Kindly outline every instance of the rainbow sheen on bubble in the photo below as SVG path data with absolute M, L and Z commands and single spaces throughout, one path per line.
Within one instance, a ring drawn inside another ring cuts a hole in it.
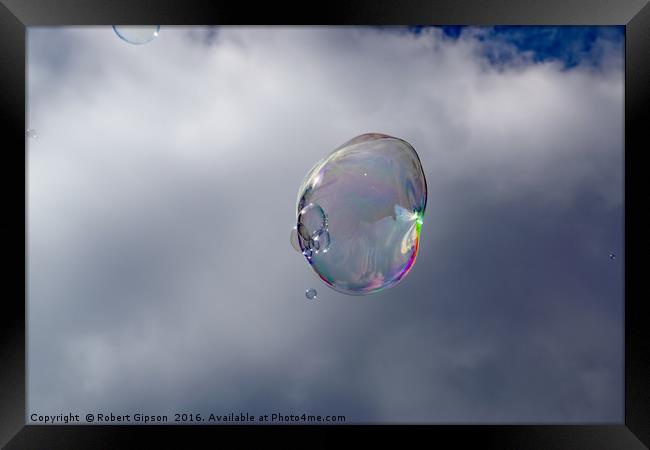
M 114 25 L 113 28 L 118 37 L 119 37 L 126 42 L 132 44 L 139 45 L 147 43 L 151 41 L 158 36 L 160 29 L 160 25 L 137 26 L 125 25 Z
M 358 136 L 341 146 L 315 165 L 304 178 L 298 193 L 295 233 L 291 239 L 296 239 L 302 253 L 318 276 L 328 285 L 337 291 L 352 295 L 365 295 L 395 286 L 403 279 L 413 266 L 418 252 L 421 227 L 427 199 L 426 179 L 418 155 L 412 146 L 404 140 L 381 134 L 374 133 Z

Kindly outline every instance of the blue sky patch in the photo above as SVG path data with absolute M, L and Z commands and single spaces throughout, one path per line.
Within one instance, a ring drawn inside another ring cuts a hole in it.
M 485 29 L 485 33 L 480 34 L 477 38 L 482 41 L 500 42 L 510 44 L 520 52 L 530 52 L 533 61 L 538 62 L 553 60 L 558 60 L 564 63 L 565 68 L 572 68 L 583 62 L 597 67 L 602 61 L 600 52 L 595 51 L 598 41 L 607 41 L 623 48 L 625 33 L 623 26 L 496 26 Z M 488 47 L 485 56 L 494 64 L 502 64 L 508 61 L 513 56 L 512 52 L 498 48 Z M 467 27 L 463 26 L 441 26 L 442 30 L 445 36 L 452 39 L 458 39 Z M 420 34 L 424 26 L 409 27 L 413 33 Z

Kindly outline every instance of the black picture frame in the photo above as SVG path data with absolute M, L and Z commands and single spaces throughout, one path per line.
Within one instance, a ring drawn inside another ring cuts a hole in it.
M 26 332 L 26 183 L 25 123 L 26 101 L 26 26 L 40 26 L 136 24 L 219 25 L 227 24 L 310 25 L 380 25 L 625 25 L 625 413 L 624 422 L 602 425 L 502 425 L 361 426 L 361 431 L 369 438 L 384 440 L 388 431 L 397 432 L 414 443 L 421 438 L 427 443 L 451 442 L 456 447 L 536 449 L 629 449 L 650 447 L 650 338 L 646 324 L 649 318 L 646 293 L 642 286 L 643 268 L 641 257 L 647 244 L 646 198 L 640 194 L 646 166 L 647 140 L 650 128 L 650 8 L 648 0 L 621 0 L 608 2 L 588 0 L 553 1 L 471 0 L 333 0 L 317 3 L 261 2 L 254 3 L 212 0 L 85 0 L 0 0 L 0 112 L 7 131 L 3 134 L 4 184 L 6 216 L 2 223 L 5 250 L 9 251 L 11 263 L 3 270 L 5 285 L 10 287 L 3 299 L 0 332 L 0 444 L 12 449 L 43 448 L 119 448 L 131 445 L 134 439 L 146 439 L 147 446 L 186 445 L 187 440 L 195 437 L 221 439 L 227 433 L 245 441 L 249 435 L 273 437 L 280 431 L 290 431 L 297 444 L 311 445 L 315 442 L 302 434 L 307 431 L 327 429 L 326 441 L 346 442 L 352 426 L 80 426 L 46 426 L 26 425 Z

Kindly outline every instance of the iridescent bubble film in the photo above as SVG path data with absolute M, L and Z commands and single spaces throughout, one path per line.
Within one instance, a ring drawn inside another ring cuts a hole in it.
M 144 44 L 149 42 L 159 35 L 160 25 L 146 26 L 114 25 L 113 28 L 116 34 L 123 40 L 128 43 L 137 45 Z
M 355 295 L 364 295 L 394 286 L 409 272 L 417 256 L 420 232 L 427 199 L 426 180 L 418 155 L 411 145 L 400 139 L 381 134 L 364 134 L 351 140 L 334 151 L 311 169 L 303 181 L 298 193 L 295 236 L 303 254 L 313 269 L 325 283 L 339 292 Z

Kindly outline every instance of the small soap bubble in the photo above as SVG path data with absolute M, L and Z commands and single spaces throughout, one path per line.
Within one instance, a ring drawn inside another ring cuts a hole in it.
M 35 129 L 31 129 L 31 128 L 27 130 L 26 129 L 25 136 L 29 138 L 35 138 L 37 137 L 37 133 Z
M 313 238 L 308 241 L 308 245 L 311 250 L 315 253 L 318 253 L 320 249 L 320 243 L 317 239 Z
M 316 253 L 323 252 L 327 252 L 330 246 L 330 235 L 328 231 L 323 228 L 315 233 L 311 240 L 311 241 L 316 243 L 317 248 L 315 250 Z
M 616 259 L 616 255 L 614 253 L 610 253 L 609 257 L 611 260 L 615 260 Z
M 117 25 L 119 26 L 113 25 L 113 28 L 116 34 L 123 40 L 128 43 L 138 45 L 148 43 L 158 36 L 160 28 L 160 25 L 143 26 Z
M 290 236 L 290 242 L 293 249 L 299 253 L 303 253 L 298 240 L 297 226 L 294 226 L 291 231 Z
M 312 300 L 317 298 L 317 292 L 315 289 L 311 288 L 310 288 L 306 290 L 305 294 L 306 298 Z
M 365 295 L 392 287 L 405 277 L 414 264 L 418 252 L 420 235 L 427 198 L 426 178 L 418 156 L 412 145 L 403 140 L 382 134 L 374 133 L 359 136 L 345 143 L 313 166 L 304 179 L 298 191 L 296 214 L 298 244 L 311 267 L 327 285 L 340 292 L 353 295 Z
M 303 239 L 307 240 L 320 230 L 327 227 L 327 218 L 321 206 L 313 203 L 308 203 L 298 214 L 298 230 Z

